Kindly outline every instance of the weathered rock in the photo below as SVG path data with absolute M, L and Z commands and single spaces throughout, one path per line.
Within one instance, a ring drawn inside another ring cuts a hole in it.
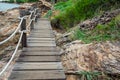
M 112 42 L 106 41 L 108 42 L 97 43 L 85 44 L 80 41 L 77 41 L 70 43 L 66 45 L 63 47 L 62 56 L 62 61 L 65 68 L 65 69 L 69 71 L 69 70 L 82 71 L 102 71 L 108 73 L 115 74 L 113 73 L 118 74 L 120 74 L 120 42 Z
M 103 13 L 103 15 L 96 17 L 95 17 L 92 19 L 87 20 L 81 23 L 80 24 L 80 29 L 85 30 L 89 30 L 94 28 L 99 24 L 106 24 L 110 22 L 113 18 L 119 14 L 120 14 L 120 9 L 118 9 L 116 10 L 111 12 L 107 12 Z
M 38 4 L 40 9 L 41 9 L 41 13 L 43 14 L 48 12 L 47 11 L 51 9 L 52 6 L 51 3 L 47 2 L 49 1 L 43 0 L 39 0 Z
M 56 41 L 57 45 L 59 45 L 60 46 L 65 44 L 71 42 L 71 40 L 70 35 L 74 33 L 74 31 L 71 32 L 62 34 L 56 32 Z

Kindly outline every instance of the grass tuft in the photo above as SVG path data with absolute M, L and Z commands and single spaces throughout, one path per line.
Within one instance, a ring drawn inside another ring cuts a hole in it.
M 95 29 L 91 30 L 85 30 L 87 31 L 83 30 L 76 30 L 73 37 L 75 39 L 79 39 L 85 42 L 86 43 L 88 43 L 96 41 L 98 42 L 110 40 L 110 41 L 115 40 L 120 40 L 120 27 L 119 29 L 120 25 L 117 23 L 120 23 L 120 20 L 119 22 L 120 18 L 118 20 L 118 17 L 117 17 L 108 24 L 103 25 L 99 24 L 97 25 Z

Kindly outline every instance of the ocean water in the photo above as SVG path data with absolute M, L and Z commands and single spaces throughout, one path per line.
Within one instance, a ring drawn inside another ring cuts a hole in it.
M 17 4 L 7 3 L 0 3 L 0 11 L 5 11 L 9 9 L 15 8 L 21 6 Z

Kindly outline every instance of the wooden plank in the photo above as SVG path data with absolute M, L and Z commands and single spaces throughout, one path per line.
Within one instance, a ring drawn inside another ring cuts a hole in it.
M 46 51 L 52 52 L 50 51 L 55 52 L 55 51 L 58 52 L 60 50 L 54 46 L 52 47 L 47 46 L 43 46 L 41 47 L 29 47 L 25 48 L 25 46 L 22 51 L 25 52 L 32 52 L 30 51 L 39 52 L 44 52 L 42 51 L 48 52 Z
M 52 28 L 48 26 L 49 27 L 36 27 L 33 29 L 39 29 L 42 30 L 40 29 L 45 30 L 52 30 Z
M 57 56 L 61 55 L 59 52 L 51 51 L 52 52 L 48 51 L 49 52 L 45 51 L 40 51 L 36 52 L 38 51 L 32 51 L 32 50 L 28 52 L 21 52 L 21 56 L 25 56 L 23 55 L 28 56 Z
M 57 45 L 54 43 L 29 43 L 29 41 L 27 45 L 32 47 L 35 46 L 37 47 L 42 46 L 52 46 L 50 47 L 55 46 Z
M 36 30 L 38 31 L 35 30 L 30 32 L 33 33 L 37 33 L 41 34 L 45 32 L 41 30 Z M 51 31 L 46 31 L 47 34 L 55 34 Z
M 44 36 L 46 35 L 37 36 L 29 35 L 29 37 L 36 38 L 54 38 L 54 36 Z
M 8 80 L 65 80 L 65 76 L 63 71 L 61 70 L 53 70 L 49 71 L 13 71 L 11 75 Z
M 33 29 L 35 30 L 31 30 L 34 31 L 45 32 L 54 32 L 52 30 L 44 29 Z
M 53 35 L 55 34 L 51 33 L 45 32 L 47 33 L 30 33 L 30 35 Z
M 29 42 L 34 43 L 55 43 L 55 41 L 50 40 L 52 41 L 48 40 L 50 41 L 46 40 L 27 40 L 27 42 L 31 43 Z
M 33 40 L 38 41 L 41 41 L 39 40 L 44 41 L 42 40 L 47 41 L 55 41 L 55 38 L 35 38 L 30 37 L 26 38 L 30 41 L 32 40 L 33 42 Z
M 55 41 L 36 41 L 32 40 L 34 41 L 28 41 L 27 39 L 28 43 L 45 43 L 52 44 L 56 44 Z
M 20 56 L 20 58 L 16 61 L 21 62 L 55 62 L 53 61 L 58 62 L 60 61 L 60 57 L 58 56 Z
M 56 36 L 52 34 L 48 34 L 42 33 L 43 34 L 36 33 L 38 34 L 31 34 L 28 36 L 40 36 L 44 37 L 42 36 L 50 37 L 54 37 Z
M 31 70 L 62 70 L 63 68 L 61 62 L 43 62 L 39 63 L 35 62 L 20 62 L 16 63 L 13 70 L 16 71 L 18 71 L 23 70 L 21 71 L 25 70 L 23 71 L 28 70 L 26 71 Z

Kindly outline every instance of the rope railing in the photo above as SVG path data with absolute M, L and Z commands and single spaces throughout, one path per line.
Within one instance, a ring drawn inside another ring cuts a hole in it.
M 0 76 L 3 74 L 10 64 L 14 58 L 17 52 L 21 42 L 22 46 L 23 47 L 27 47 L 27 37 L 26 36 L 27 32 L 34 28 L 34 22 L 37 22 L 37 18 L 38 14 L 37 12 L 38 8 L 34 9 L 36 10 L 31 11 L 31 13 L 29 17 L 27 17 L 31 20 L 30 21 L 26 27 L 26 18 L 25 14 L 22 14 L 22 17 L 20 14 L 21 17 L 20 18 L 21 20 L 18 26 L 14 32 L 6 39 L 0 42 L 0 45 L 5 43 L 13 37 L 18 31 L 19 29 L 20 31 L 19 32 L 21 33 L 19 39 L 19 40 L 13 53 L 12 56 L 8 62 L 3 68 L 0 73 Z M 21 27 L 21 31 L 20 29 Z
M 5 43 L 13 37 L 17 32 L 20 28 L 23 18 L 22 18 L 18 26 L 14 32 L 6 39 L 0 42 L 0 46 L 1 45 Z
M 22 31 L 17 45 L 14 52 L 12 56 L 6 65 L 5 65 L 0 73 L 0 77 L 8 67 L 14 58 L 18 49 L 23 35 L 23 31 Z
M 8 41 L 18 32 L 18 30 L 19 30 L 24 18 L 25 20 L 26 16 L 22 17 L 22 18 L 20 18 L 21 20 L 17 28 L 16 29 L 12 34 L 7 38 L 6 39 L 0 42 L 0 45 L 1 45 L 7 42 Z M 31 24 L 32 22 L 32 21 L 36 21 L 36 17 L 37 17 L 37 15 L 35 15 L 34 19 L 32 19 L 32 15 L 36 13 L 36 11 L 38 8 L 35 9 L 35 11 L 33 10 L 33 11 L 31 11 L 31 14 L 30 16 L 29 19 L 31 19 L 27 27 L 30 27 Z M 30 31 L 29 29 L 28 31 Z M 34 13 L 32 14 L 32 13 Z

